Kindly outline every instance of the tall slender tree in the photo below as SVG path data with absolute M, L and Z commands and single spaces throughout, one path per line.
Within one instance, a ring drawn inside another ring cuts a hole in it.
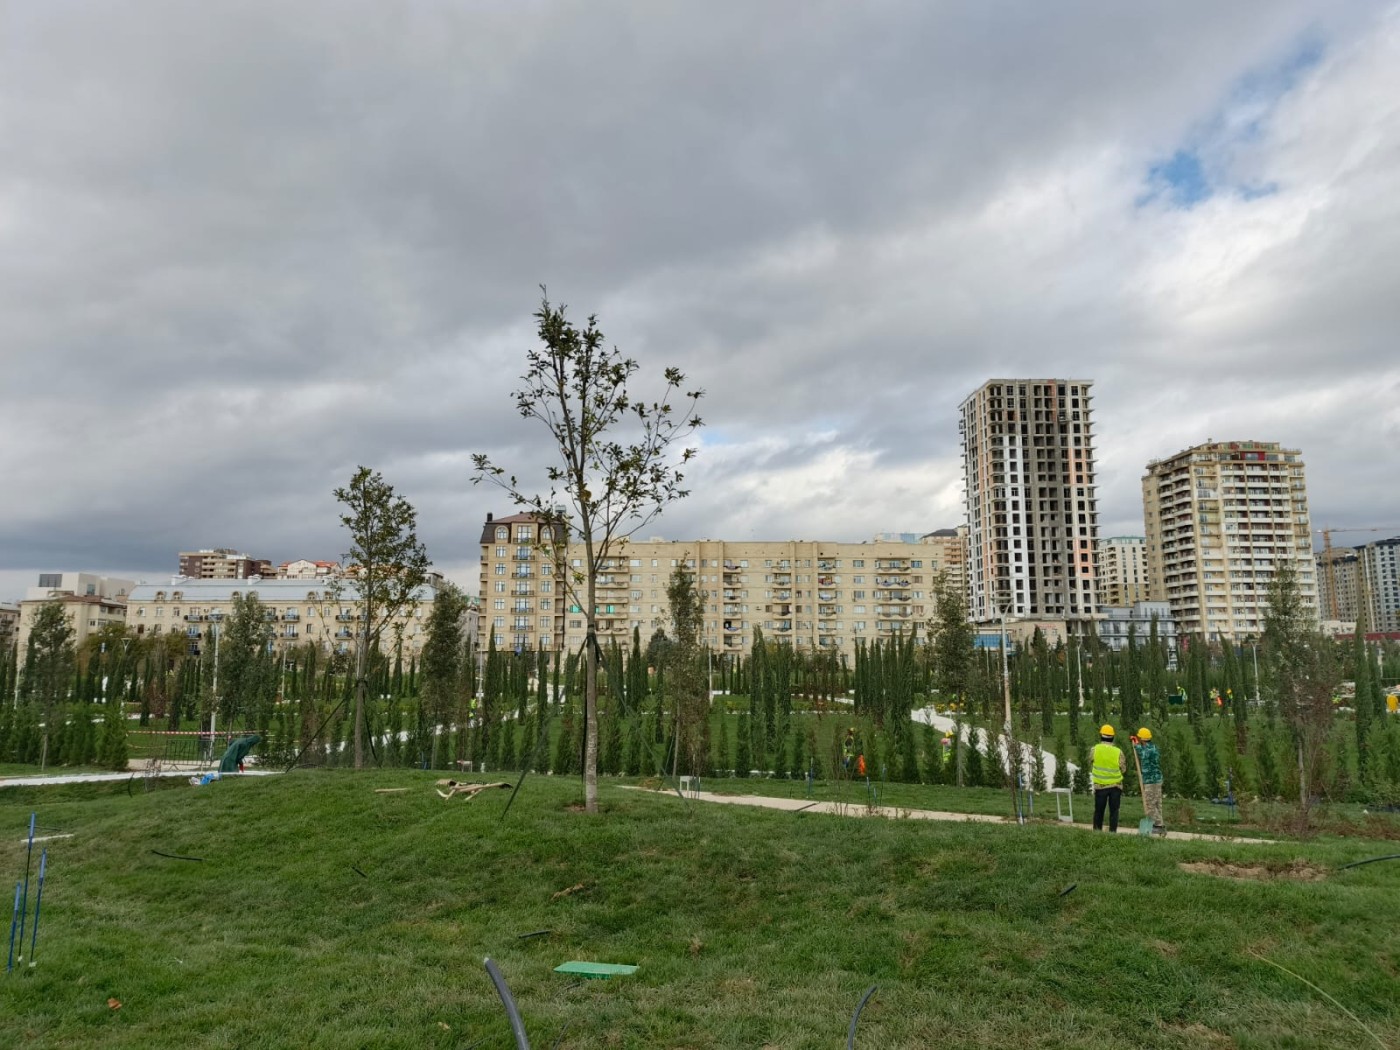
M 519 415 L 543 423 L 550 436 L 558 460 L 547 468 L 548 494 L 527 493 L 515 475 L 508 475 L 485 454 L 474 455 L 474 482 L 491 481 L 504 489 L 515 504 L 557 529 L 547 529 L 551 544 L 567 543 L 569 531 L 576 534 L 583 547 L 582 567 L 560 580 L 582 611 L 586 629 L 584 664 L 584 720 L 586 739 L 583 760 L 586 811 L 597 812 L 597 732 L 598 660 L 596 591 L 598 575 L 628 537 L 654 518 L 668 504 L 686 496 L 681 468 L 698 450 L 676 446 L 702 423 L 696 411 L 702 391 L 682 392 L 686 377 L 676 368 L 665 368 L 663 392 L 654 402 L 633 396 L 629 384 L 640 366 L 607 346 L 594 316 L 581 329 L 567 319 L 565 307 L 552 305 L 545 297 L 535 315 L 540 345 L 527 351 L 523 387 L 515 392 Z
M 359 465 L 347 486 L 335 489 L 335 499 L 344 507 L 339 519 L 352 541 L 344 559 L 347 566 L 345 575 L 335 581 L 334 589 L 339 593 L 349 592 L 357 599 L 355 645 L 353 752 L 355 770 L 363 769 L 370 652 L 378 650 L 382 634 L 398 618 L 408 613 L 419 599 L 430 561 L 416 533 L 417 511 L 386 482 L 380 473 Z

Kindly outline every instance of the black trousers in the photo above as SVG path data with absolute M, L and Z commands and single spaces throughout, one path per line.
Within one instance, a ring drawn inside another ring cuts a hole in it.
M 1093 826 L 1094 830 L 1102 830 L 1103 826 L 1105 806 L 1109 812 L 1109 828 L 1111 832 L 1117 832 L 1122 794 L 1122 787 L 1098 788 L 1094 793 L 1094 813 Z

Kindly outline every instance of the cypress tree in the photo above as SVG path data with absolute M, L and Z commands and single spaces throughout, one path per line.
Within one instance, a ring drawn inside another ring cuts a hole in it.
M 986 781 L 982 749 L 977 732 L 974 730 L 969 732 L 966 742 L 962 746 L 964 751 L 963 776 L 962 782 L 968 786 L 983 786 Z
M 715 775 L 720 776 L 726 775 L 734 766 L 734 760 L 729 731 L 729 717 L 727 712 L 722 712 L 719 718 L 719 728 L 715 743 Z
M 1074 771 L 1071 782 L 1072 788 L 1075 793 L 1088 794 L 1092 791 L 1092 781 L 1091 774 L 1092 758 L 1090 744 L 1086 741 L 1081 743 L 1079 750 L 1077 767 Z
M 737 740 L 736 745 L 735 770 L 736 776 L 743 778 L 748 778 L 752 764 L 752 754 L 751 737 L 749 721 L 745 716 L 740 715 L 736 733 Z
M 1260 735 L 1255 742 L 1255 766 L 1258 796 L 1263 800 L 1272 800 L 1281 796 L 1281 783 L 1273 748 L 1267 737 Z
M 1051 785 L 1056 788 L 1070 788 L 1070 777 L 1067 756 L 1067 748 L 1065 739 L 1062 734 L 1056 738 L 1054 754 L 1055 762 L 1055 771 Z
M 1216 798 L 1222 794 L 1223 768 L 1218 751 L 1216 734 L 1212 728 L 1207 728 L 1204 734 L 1203 746 L 1204 752 L 1204 780 L 1202 786 L 1204 798 Z
M 1200 797 L 1200 786 L 1193 746 L 1178 733 L 1173 733 L 1172 742 L 1172 749 L 1178 757 L 1174 765 L 1174 779 L 1172 794 L 1187 799 Z
M 1031 767 L 1031 785 L 1033 790 L 1037 792 L 1045 792 L 1047 788 L 1047 782 L 1044 758 L 1043 741 L 1038 739 L 1034 747 Z

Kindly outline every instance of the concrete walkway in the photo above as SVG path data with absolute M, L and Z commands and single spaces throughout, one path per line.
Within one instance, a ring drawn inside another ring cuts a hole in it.
M 903 819 L 1000 824 L 1015 826 L 1012 818 L 994 815 L 913 809 L 884 806 L 870 807 L 862 803 L 850 803 L 748 795 L 731 795 L 691 790 L 685 797 L 697 801 L 775 809 L 790 812 L 819 813 L 853 817 L 882 817 L 888 819 Z M 1168 831 L 1165 836 L 1169 840 L 1269 844 L 1275 840 Z M 1092 832 L 1091 825 L 1052 821 L 1038 821 L 1039 826 L 1074 828 Z M 624 786 L 628 790 L 636 790 L 675 797 L 676 791 Z M 1136 823 L 1129 826 L 1120 826 L 1117 834 L 1138 837 Z
M 188 778 L 193 775 L 199 775 L 199 771 L 188 769 L 164 769 L 154 773 L 143 769 L 124 772 L 56 774 L 13 777 L 0 777 L 0 789 L 9 787 L 34 786 L 122 781 L 134 778 L 142 779 L 148 776 Z M 242 773 L 224 773 L 223 777 L 275 775 L 276 771 L 268 770 L 246 770 Z

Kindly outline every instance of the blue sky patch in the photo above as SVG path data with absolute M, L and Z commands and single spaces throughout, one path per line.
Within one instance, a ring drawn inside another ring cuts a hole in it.
M 1301 39 L 1277 61 L 1246 72 L 1232 86 L 1215 110 L 1196 124 L 1168 158 L 1151 163 L 1146 171 L 1144 191 L 1136 201 L 1138 208 L 1159 201 L 1184 211 L 1218 194 L 1229 194 L 1248 201 L 1278 193 L 1278 184 L 1253 178 L 1246 182 L 1231 178 L 1231 155 L 1239 146 L 1257 139 L 1272 118 L 1281 100 L 1298 85 L 1305 73 L 1320 63 L 1325 51 L 1322 39 L 1314 32 Z

